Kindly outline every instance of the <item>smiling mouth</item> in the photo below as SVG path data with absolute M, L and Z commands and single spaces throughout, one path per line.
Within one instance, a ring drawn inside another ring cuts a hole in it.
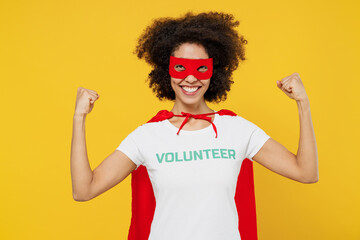
M 179 86 L 182 88 L 183 92 L 187 93 L 188 94 L 193 94 L 197 92 L 201 87 L 202 86 L 195 86 L 197 87 L 193 86 L 195 87 Z

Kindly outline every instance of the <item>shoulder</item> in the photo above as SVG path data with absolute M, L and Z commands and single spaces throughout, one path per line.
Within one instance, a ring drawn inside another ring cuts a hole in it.
M 222 109 L 218 111 L 217 110 L 218 119 L 220 119 L 224 124 L 224 122 L 229 123 L 233 122 L 234 123 L 238 123 L 242 122 L 243 118 L 234 112 L 230 110 L 226 109 Z
M 219 113 L 220 124 L 233 128 L 247 129 L 250 130 L 258 127 L 257 126 L 257 125 L 246 118 L 235 113 L 229 110 L 221 110 L 218 112 L 227 113 L 225 114 L 221 114 Z
M 159 110 L 157 114 L 150 119 L 147 123 L 155 122 L 159 122 L 173 117 L 174 115 L 173 113 L 167 110 Z
M 139 126 L 128 135 L 135 140 L 150 136 L 162 129 L 165 124 L 166 124 L 165 120 L 169 118 L 169 112 L 166 110 L 160 110 L 156 115 L 152 117 L 149 121 L 145 122 Z
M 136 128 L 136 129 L 131 132 L 130 134 L 134 136 L 133 137 L 146 134 L 152 131 L 155 131 L 160 128 L 165 124 L 165 120 L 161 120 L 163 121 L 153 122 L 148 122 L 144 123 Z

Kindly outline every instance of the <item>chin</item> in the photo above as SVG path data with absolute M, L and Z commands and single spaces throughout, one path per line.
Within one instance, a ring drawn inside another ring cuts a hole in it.
M 195 95 L 187 95 L 182 92 L 182 90 L 175 92 L 176 97 L 176 101 L 182 102 L 183 103 L 187 105 L 195 105 L 203 102 L 204 100 L 204 93 L 206 93 L 202 91 L 205 89 L 200 89 L 200 91 Z
M 186 105 L 195 105 L 203 101 L 203 98 L 196 98 L 188 99 L 190 98 L 177 97 L 178 101 L 179 101 Z

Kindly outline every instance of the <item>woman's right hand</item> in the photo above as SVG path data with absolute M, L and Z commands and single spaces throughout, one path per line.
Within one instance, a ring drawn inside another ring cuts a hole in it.
M 77 91 L 77 93 L 75 111 L 74 115 L 79 116 L 85 116 L 92 111 L 95 101 L 99 98 L 99 94 L 96 91 L 88 89 L 81 87 L 79 87 Z

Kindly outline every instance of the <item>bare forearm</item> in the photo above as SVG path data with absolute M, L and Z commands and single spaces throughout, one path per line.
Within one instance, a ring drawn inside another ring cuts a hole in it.
M 85 122 L 86 116 L 80 116 L 74 115 L 73 122 L 73 128 L 71 150 L 71 174 L 72 180 L 73 198 L 76 200 L 85 200 L 88 194 L 91 181 L 92 181 L 93 175 L 88 159 L 86 146 L 85 129 Z
M 319 178 L 318 167 L 318 158 L 316 141 L 311 116 L 309 99 L 297 101 L 298 111 L 299 111 L 300 133 L 299 143 L 297 155 L 297 162 L 302 172 L 303 177 L 305 182 L 312 183 L 317 182 Z

